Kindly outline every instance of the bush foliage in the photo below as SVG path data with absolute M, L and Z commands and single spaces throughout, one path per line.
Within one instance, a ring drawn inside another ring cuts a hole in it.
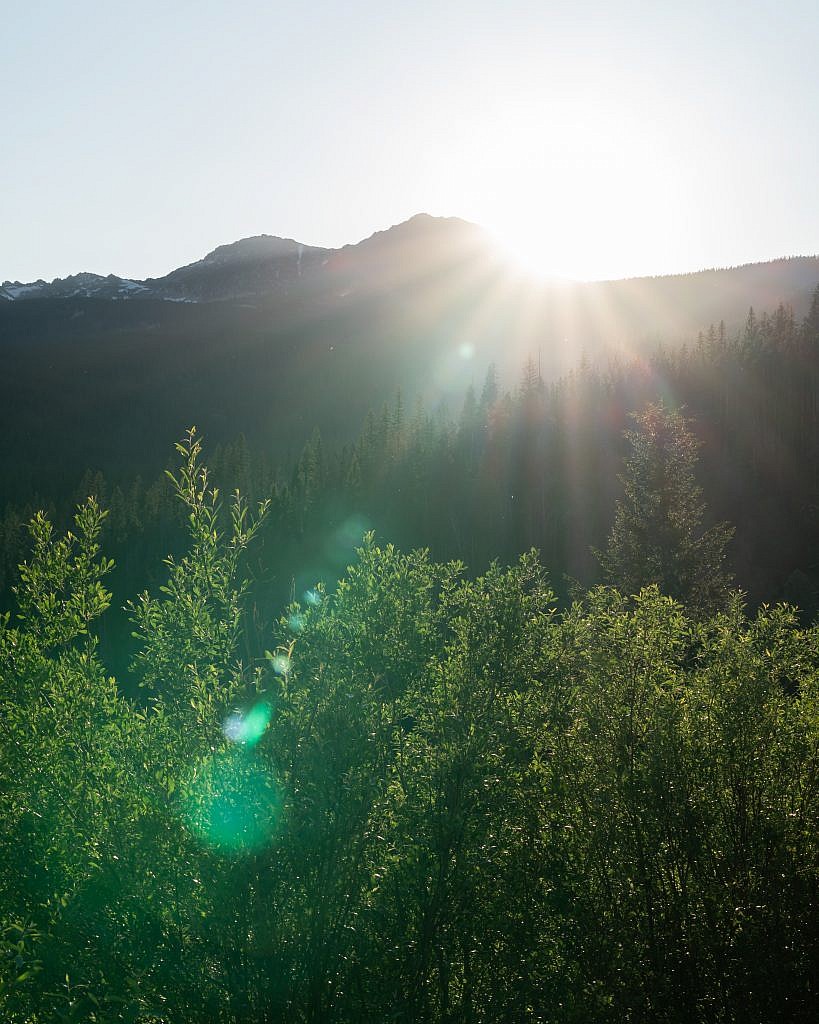
M 332 593 L 317 588 L 286 609 L 258 658 L 241 559 L 266 509 L 251 512 L 237 495 L 224 518 L 191 434 L 173 483 L 189 514 L 188 555 L 166 564 L 166 585 L 131 604 L 143 699 L 127 699 L 100 661 L 92 625 L 110 600 L 97 539 L 104 514 L 92 500 L 77 511 L 74 530 L 59 538 L 42 515 L 31 523 L 32 554 L 21 571 L 16 615 L 0 622 L 0 1013 L 8 1022 L 357 1022 L 814 1021 L 819 947 L 819 634 L 783 605 L 748 616 L 738 597 L 709 618 L 649 586 L 634 597 L 598 587 L 561 612 L 535 554 L 471 580 L 460 563 L 435 564 L 423 550 L 405 554 L 366 535 L 355 562 Z

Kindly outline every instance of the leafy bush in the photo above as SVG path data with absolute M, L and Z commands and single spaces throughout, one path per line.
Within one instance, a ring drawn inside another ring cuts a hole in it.
M 750 619 L 738 599 L 708 619 L 648 586 L 634 600 L 600 587 L 560 612 L 535 555 L 470 580 L 461 564 L 435 564 L 424 551 L 405 554 L 366 535 L 355 562 L 332 593 L 318 588 L 287 609 L 268 635 L 266 657 L 248 656 L 248 592 L 241 561 L 262 517 L 235 495 L 226 518 L 191 433 L 179 448 L 183 464 L 173 483 L 189 514 L 190 552 L 167 566 L 167 584 L 130 606 L 140 649 L 134 664 L 145 699 L 126 700 L 99 660 L 92 626 L 109 601 L 97 538 L 103 514 L 93 501 L 78 510 L 72 533 L 56 538 L 43 515 L 32 520 L 33 555 L 21 569 L 17 617 L 0 623 L 0 814 L 0 1009 L 11 1024 L 58 1021 L 134 1022 L 365 1021 L 807 1021 L 815 1018 L 819 929 L 815 912 L 819 874 L 819 653 L 816 630 L 803 628 L 787 608 L 765 609 Z

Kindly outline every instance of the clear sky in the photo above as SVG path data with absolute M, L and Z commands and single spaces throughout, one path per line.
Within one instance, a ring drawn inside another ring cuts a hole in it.
M 236 238 L 265 232 L 336 247 L 422 212 L 460 216 L 484 225 L 529 263 L 548 273 L 588 279 L 680 271 L 819 252 L 819 4 L 814 0 L 568 0 L 415 0 L 363 2 L 155 0 L 70 3 L 65 0 L 0 1 L 0 280 L 49 278 L 83 270 L 137 277 L 160 275 Z

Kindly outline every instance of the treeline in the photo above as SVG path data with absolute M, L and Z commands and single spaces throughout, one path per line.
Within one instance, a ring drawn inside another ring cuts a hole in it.
M 253 570 L 273 604 L 321 579 L 335 580 L 367 527 L 405 547 L 428 546 L 436 559 L 460 558 L 475 570 L 496 558 L 509 562 L 530 547 L 538 548 L 562 599 L 568 594 L 567 576 L 589 585 L 601 577 L 590 547 L 603 548 L 621 489 L 619 477 L 630 413 L 658 400 L 685 410 L 701 443 L 700 477 L 714 521 L 729 521 L 737 530 L 728 556 L 731 570 L 753 604 L 785 598 L 797 603 L 811 616 L 816 612 L 819 533 L 819 296 L 815 296 L 809 315 L 800 325 L 785 307 L 758 317 L 751 311 L 744 332 L 729 338 L 722 325 L 711 327 L 694 345 L 600 368 L 584 362 L 564 380 L 546 385 L 531 359 L 515 387 L 505 391 L 491 366 L 481 386 L 468 392 L 458 415 L 434 414 L 417 405 L 407 409 L 400 393 L 379 411 L 370 412 L 356 443 L 339 448 L 316 431 L 292 466 L 277 466 L 264 451 L 251 450 L 242 438 L 215 449 L 213 478 L 227 489 L 238 485 L 252 500 L 270 497 L 271 505 Z M 72 507 L 92 493 L 110 511 L 106 541 L 118 561 L 117 589 L 133 593 L 145 586 L 163 556 L 183 542 L 185 528 L 164 475 L 149 484 L 126 478 L 115 485 L 90 472 L 71 495 L 52 495 L 49 501 L 59 523 L 67 524 Z M 7 589 L 25 548 L 24 525 L 37 503 L 26 508 L 8 508 L 0 521 L 0 589 Z
M 561 610 L 535 555 L 469 580 L 462 565 L 366 541 L 337 588 L 312 588 L 280 616 L 261 658 L 246 656 L 250 592 L 245 570 L 271 508 L 230 500 L 222 515 L 192 436 L 172 482 L 187 522 L 187 549 L 162 569 L 160 586 L 131 604 L 129 614 L 138 643 L 133 668 L 148 700 L 130 702 L 100 658 L 93 630 L 108 602 L 111 566 L 98 548 L 104 517 L 93 500 L 79 510 L 69 536 L 56 533 L 43 515 L 31 523 L 31 552 L 19 575 L 14 618 L 0 620 L 0 943 L 0 1012 L 12 1024 L 76 1021 L 184 1024 L 271 1022 L 646 1022 L 813 1022 L 819 1003 L 819 628 L 803 626 L 783 607 L 748 616 L 737 597 L 718 613 L 698 616 L 652 587 L 633 599 L 596 587 Z

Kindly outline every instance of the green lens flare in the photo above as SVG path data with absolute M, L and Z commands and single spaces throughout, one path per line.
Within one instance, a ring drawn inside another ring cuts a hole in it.
M 349 517 L 324 540 L 324 554 L 327 564 L 337 572 L 344 569 L 354 557 L 355 550 L 362 542 L 364 536 L 372 526 L 364 516 L 357 514 Z
M 297 612 L 293 612 L 288 618 L 288 625 L 291 630 L 292 631 L 297 633 L 302 631 L 304 627 L 304 616 Z
M 280 675 L 285 675 L 291 670 L 291 659 L 287 654 L 281 653 L 276 653 L 272 659 L 272 665 L 275 672 Z
M 232 742 L 251 747 L 258 743 L 270 723 L 272 712 L 270 704 L 265 701 L 261 701 L 246 712 L 233 711 L 226 719 L 223 725 L 223 733 Z
M 238 853 L 257 850 L 267 845 L 275 833 L 280 820 L 282 801 L 281 791 L 276 779 L 258 758 L 244 747 L 235 747 L 210 758 L 200 766 L 191 784 L 184 806 L 184 815 L 191 830 L 206 844 L 222 851 Z

